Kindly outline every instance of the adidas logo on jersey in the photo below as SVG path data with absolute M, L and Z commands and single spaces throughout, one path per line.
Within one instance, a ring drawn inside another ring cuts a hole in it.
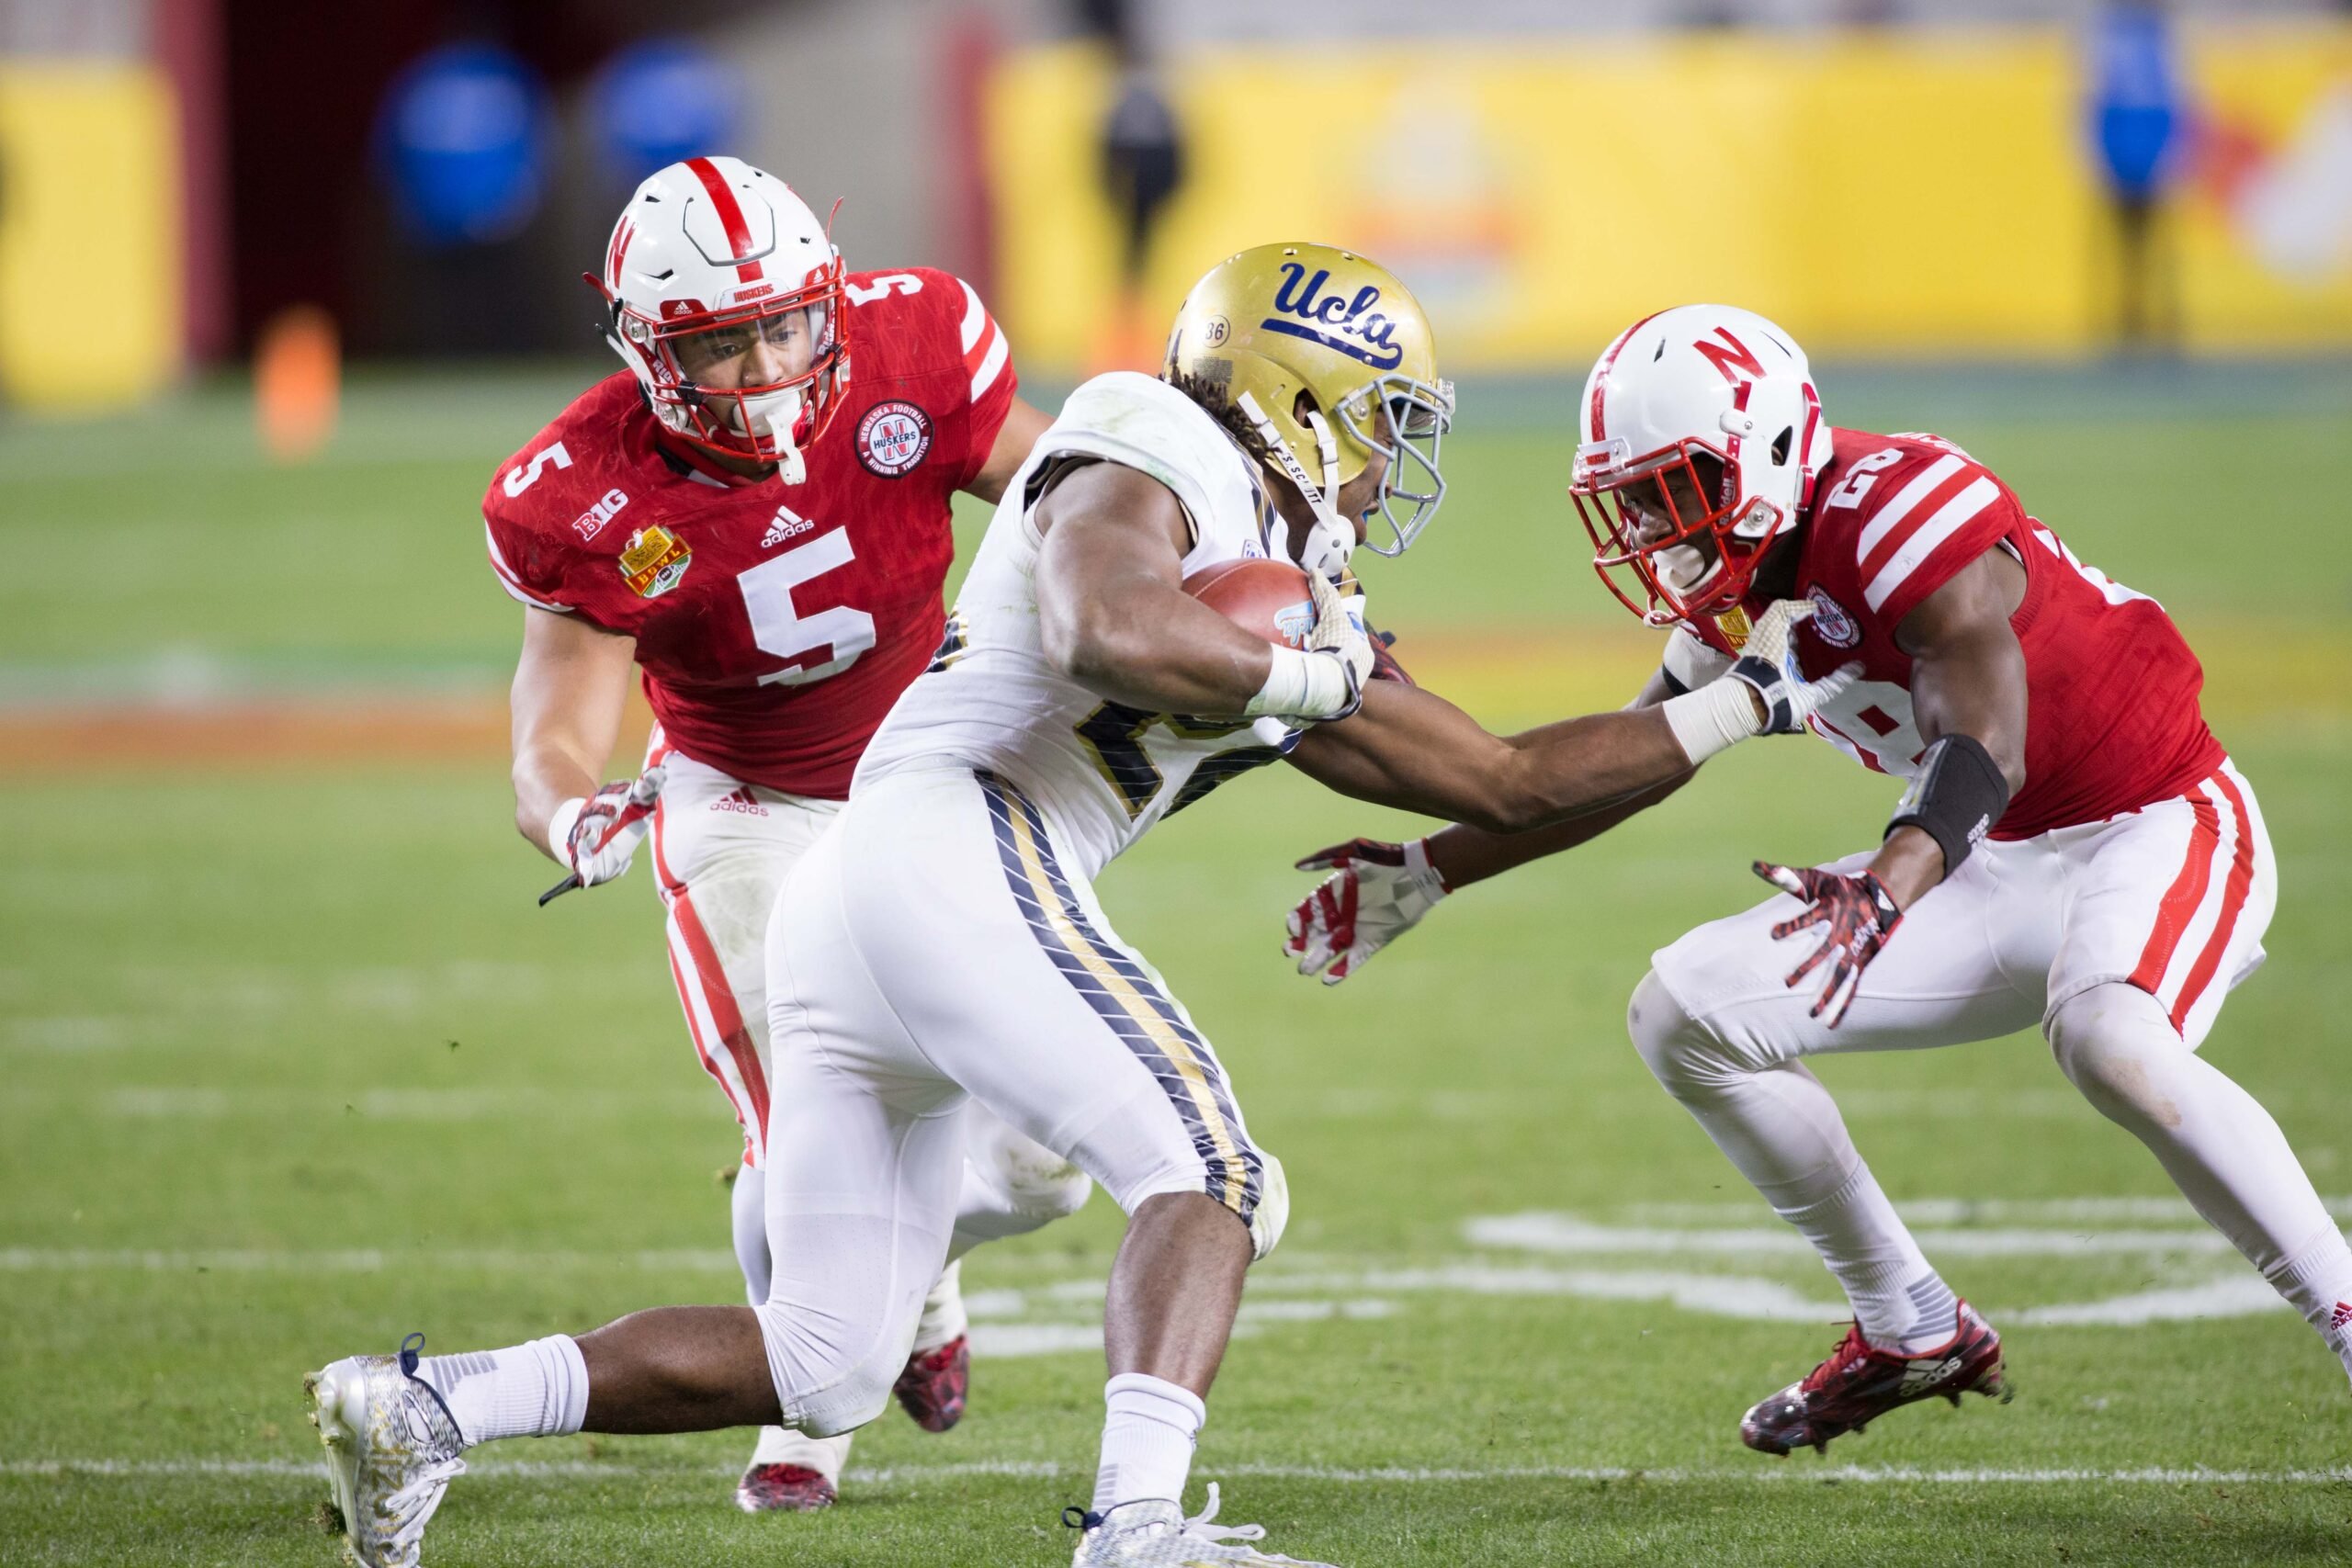
M 769 548 L 785 540 L 813 529 L 815 523 L 797 514 L 787 505 L 780 505 L 769 527 L 761 541 L 761 548 Z

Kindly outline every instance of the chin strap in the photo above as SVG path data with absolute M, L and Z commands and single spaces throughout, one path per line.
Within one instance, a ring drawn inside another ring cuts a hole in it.
M 1335 578 L 1347 565 L 1356 543 L 1353 526 L 1338 513 L 1334 502 L 1340 488 L 1338 441 L 1329 423 L 1318 411 L 1309 410 L 1305 420 L 1316 435 L 1324 481 L 1319 485 L 1311 479 L 1251 393 L 1244 391 L 1237 404 L 1264 443 L 1274 460 L 1306 502 L 1316 518 L 1297 556 L 1297 564 L 1310 571 Z
M 807 478 L 805 458 L 794 441 L 794 432 L 802 412 L 804 399 L 801 390 L 797 388 L 761 400 L 759 409 L 746 411 L 754 423 L 765 425 L 777 448 L 777 476 L 786 485 L 800 485 Z

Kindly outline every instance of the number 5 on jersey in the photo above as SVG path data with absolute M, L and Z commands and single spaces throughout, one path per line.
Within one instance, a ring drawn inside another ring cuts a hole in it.
M 793 589 L 854 559 L 847 528 L 838 528 L 786 551 L 741 573 L 738 579 L 757 647 L 770 654 L 788 660 L 830 647 L 833 657 L 811 667 L 797 662 L 758 678 L 760 684 L 801 684 L 821 680 L 845 671 L 876 644 L 876 624 L 870 614 L 843 604 L 804 617 L 791 599 Z

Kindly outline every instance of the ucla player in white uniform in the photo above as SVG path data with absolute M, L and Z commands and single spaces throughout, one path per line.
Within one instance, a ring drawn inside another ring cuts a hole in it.
M 1252 1139 L 1227 1074 L 1187 1011 L 1108 922 L 1090 885 L 1102 867 L 1166 815 L 1233 773 L 1281 756 L 1346 794 L 1508 832 L 1538 827 L 1652 787 L 1747 735 L 1792 729 L 1845 678 L 1804 685 L 1784 660 L 1792 606 L 1762 615 L 1733 680 L 1647 710 L 1577 718 L 1504 739 L 1408 682 L 1372 680 L 1373 647 L 1339 585 L 1369 516 L 1386 521 L 1400 553 L 1442 499 L 1437 451 L 1453 412 L 1419 304 L 1385 270 L 1343 251 L 1300 244 L 1241 252 L 1196 284 L 1178 319 L 1162 379 L 1112 374 L 1080 387 L 1006 491 L 933 669 L 910 687 L 865 752 L 849 806 L 790 875 L 771 926 L 768 978 L 775 1059 L 766 1212 L 775 1273 L 762 1308 L 668 1307 L 478 1357 L 351 1357 L 311 1379 L 347 1521 L 364 1562 L 405 1565 L 465 1447 L 497 1437 L 778 1424 L 820 1436 L 853 1429 L 882 1410 L 950 1243 L 972 1101 L 1094 1178 L 1131 1216 L 1105 1299 L 1106 1420 L 1096 1487 L 1075 1558 L 1081 1568 L 1293 1563 L 1251 1545 L 1262 1532 L 1181 1509 L 1192 1455 L 1250 1263 L 1275 1247 L 1288 1209 L 1281 1164 Z M 1303 649 L 1272 646 L 1182 591 L 1188 573 L 1261 554 L 1307 567 L 1317 620 Z M 469 1370 L 447 1401 L 434 1370 L 447 1359 Z

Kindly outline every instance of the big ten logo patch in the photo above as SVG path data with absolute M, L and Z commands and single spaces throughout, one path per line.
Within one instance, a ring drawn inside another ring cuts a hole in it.
M 583 542 L 593 541 L 616 514 L 628 503 L 628 496 L 616 488 L 609 491 L 571 523 L 572 529 Z
M 864 466 L 879 477 L 901 477 L 921 463 L 928 452 L 933 437 L 931 420 L 924 411 L 911 402 L 895 400 L 876 404 L 861 419 L 856 436 L 857 454 Z

